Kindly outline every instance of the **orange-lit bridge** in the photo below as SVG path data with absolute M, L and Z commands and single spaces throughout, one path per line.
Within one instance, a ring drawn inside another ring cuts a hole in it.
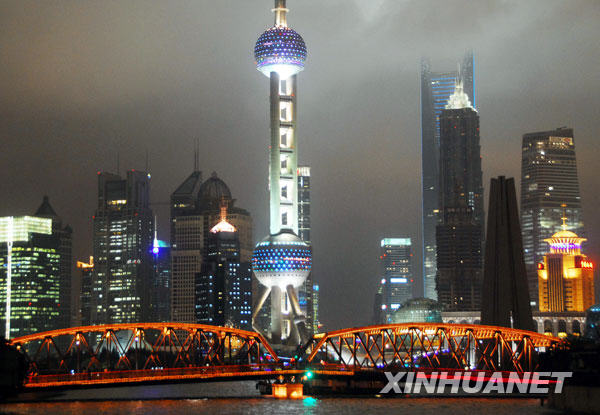
M 298 358 L 291 361 L 279 358 L 264 337 L 257 333 L 233 328 L 194 324 L 172 323 L 138 323 L 79 327 L 46 332 L 15 338 L 10 342 L 25 353 L 29 366 L 26 387 L 35 388 L 150 382 L 259 379 L 269 379 L 302 375 L 309 370 L 317 377 L 343 377 L 402 370 L 428 371 L 440 369 L 490 371 L 532 371 L 537 369 L 539 352 L 564 345 L 560 339 L 532 332 L 492 326 L 433 323 L 415 323 L 372 326 L 346 329 L 315 335 L 297 354 Z

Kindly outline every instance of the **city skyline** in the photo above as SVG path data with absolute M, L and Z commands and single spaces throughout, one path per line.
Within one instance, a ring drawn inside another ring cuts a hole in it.
M 391 30 L 390 25 L 402 25 L 405 14 L 418 13 L 420 8 L 387 4 L 388 18 L 377 8 L 354 2 L 328 25 L 319 17 L 311 21 L 317 2 L 293 3 L 292 20 L 311 45 L 311 66 L 302 74 L 299 127 L 303 142 L 300 161 L 313 167 L 312 238 L 321 289 L 322 318 L 328 329 L 370 320 L 373 295 L 363 296 L 364 291 L 374 292 L 373 276 L 377 274 L 377 241 L 387 234 L 409 235 L 419 246 L 420 194 L 418 91 L 418 67 L 420 54 L 430 56 L 448 67 L 468 47 L 473 47 L 477 65 L 477 102 L 481 118 L 484 183 L 493 175 L 519 176 L 521 136 L 528 131 L 548 130 L 564 125 L 572 127 L 577 138 L 579 171 L 587 239 L 586 252 L 597 262 L 600 221 L 592 216 L 599 197 L 595 189 L 594 161 L 600 156 L 595 134 L 600 129 L 592 110 L 598 107 L 597 75 L 581 75 L 600 55 L 589 33 L 599 8 L 589 5 L 574 31 L 553 38 L 549 28 L 531 41 L 540 47 L 529 59 L 521 46 L 499 41 L 493 51 L 487 47 L 501 36 L 493 31 L 481 39 L 468 38 L 479 29 L 463 30 L 450 51 L 437 54 L 430 39 L 408 49 L 405 29 Z M 268 0 L 239 6 L 240 12 L 212 24 L 208 21 L 228 7 L 205 2 L 196 10 L 163 11 L 174 18 L 183 12 L 203 18 L 207 31 L 195 32 L 196 20 L 182 19 L 187 49 L 177 48 L 174 55 L 166 49 L 175 35 L 159 24 L 158 33 L 171 34 L 159 43 L 157 55 L 141 52 L 143 60 L 181 57 L 184 62 L 165 62 L 165 72 L 150 71 L 122 90 L 117 91 L 137 65 L 117 47 L 108 62 L 123 62 L 123 68 L 77 66 L 77 57 L 67 68 L 69 84 L 60 79 L 49 88 L 39 86 L 26 63 L 33 55 L 49 64 L 35 63 L 41 81 L 60 74 L 62 54 L 52 48 L 47 54 L 35 54 L 37 46 L 24 44 L 41 10 L 27 16 L 5 9 L 4 19 L 29 22 L 23 29 L 8 24 L 5 36 L 16 35 L 28 54 L 8 49 L 9 64 L 0 78 L 6 94 L 1 107 L 5 116 L 0 125 L 6 150 L 2 157 L 2 175 L 12 179 L 3 183 L 0 193 L 8 201 L 1 206 L 0 215 L 25 215 L 44 193 L 49 195 L 57 210 L 74 229 L 74 258 L 87 258 L 91 253 L 91 216 L 95 200 L 94 184 L 96 170 L 115 171 L 119 152 L 121 168 L 144 168 L 147 148 L 153 181 L 153 210 L 159 214 L 159 238 L 168 240 L 168 210 L 161 205 L 194 165 L 190 153 L 197 136 L 201 143 L 200 171 L 218 171 L 255 219 L 255 237 L 261 238 L 267 223 L 263 140 L 267 133 L 266 98 L 248 55 L 249 45 L 237 39 L 252 39 L 271 19 L 262 6 L 271 7 Z M 348 35 L 352 21 L 358 28 L 356 37 L 372 32 L 382 39 L 395 32 L 394 55 L 400 55 L 363 74 L 350 67 L 376 55 L 368 50 L 368 42 L 342 42 L 336 37 Z M 218 45 L 233 44 L 226 54 L 216 50 L 210 64 L 190 58 L 194 51 L 211 50 L 202 37 L 217 34 L 222 23 L 236 25 L 235 36 L 226 34 Z M 536 33 L 515 17 L 519 11 L 533 20 L 532 6 L 514 5 L 515 10 L 492 10 L 491 14 L 515 25 L 524 37 Z M 72 23 L 51 12 L 39 30 L 48 32 L 51 22 L 63 22 L 50 36 L 64 36 Z M 110 21 L 127 35 L 127 45 L 133 46 L 138 35 L 127 21 L 115 21 L 102 14 L 98 21 Z M 351 44 L 361 58 L 333 68 L 325 67 L 348 52 Z M 94 42 L 70 40 L 77 51 L 90 53 L 85 63 L 93 62 Z M 566 7 L 546 2 L 547 19 L 558 18 Z M 549 68 L 554 49 L 561 50 L 561 68 Z M 65 6 L 68 18 L 94 6 Z M 95 24 L 90 31 L 102 45 L 107 34 Z M 341 51 L 313 40 L 333 36 Z M 347 305 L 338 296 L 360 305 L 353 316 L 346 315 Z M 150 20 L 160 14 L 151 7 L 141 17 Z M 563 50 L 571 41 L 583 45 L 582 50 Z M 473 11 L 476 16 L 488 16 L 484 6 Z M 332 10 L 341 3 L 333 2 L 319 7 Z M 92 80 L 89 89 L 82 88 L 82 80 Z M 112 69 L 117 72 L 114 79 L 105 79 Z M 450 14 L 451 23 L 460 21 L 458 15 Z M 111 85 L 107 92 L 100 90 L 99 85 Z M 125 16 L 134 11 L 123 5 Z M 248 22 L 238 18 L 247 12 Z M 574 10 L 566 18 L 576 19 Z

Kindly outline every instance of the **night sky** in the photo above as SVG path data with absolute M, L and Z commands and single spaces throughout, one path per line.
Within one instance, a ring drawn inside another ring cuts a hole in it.
M 454 70 L 468 47 L 474 49 L 476 101 L 480 116 L 484 182 L 487 191 L 490 176 L 504 175 L 519 178 L 522 133 L 568 126 L 574 128 L 581 191 L 588 242 L 583 249 L 598 262 L 600 250 L 598 163 L 600 159 L 600 1 L 496 1 L 288 0 L 290 26 L 304 36 L 309 52 L 306 70 L 299 75 L 298 108 L 299 161 L 312 166 L 312 231 L 316 280 L 321 284 L 321 319 L 329 329 L 370 323 L 378 275 L 379 240 L 384 237 L 411 237 L 414 245 L 415 275 L 421 276 L 420 195 L 420 126 L 419 65 L 421 56 L 431 57 L 433 70 Z M 267 235 L 268 107 L 268 80 L 254 68 L 252 52 L 257 37 L 273 23 L 272 0 L 103 1 L 14 1 L 0 3 L 0 216 L 33 214 L 46 193 L 58 214 L 74 228 L 74 259 L 91 256 L 92 222 L 96 202 L 97 170 L 116 171 L 118 154 L 121 169 L 145 169 L 147 150 L 152 178 L 152 198 L 159 223 L 159 237 L 168 240 L 168 202 L 170 194 L 192 171 L 195 139 L 200 141 L 200 167 L 207 178 L 213 170 L 228 183 L 239 206 L 250 210 L 255 222 L 255 240 Z

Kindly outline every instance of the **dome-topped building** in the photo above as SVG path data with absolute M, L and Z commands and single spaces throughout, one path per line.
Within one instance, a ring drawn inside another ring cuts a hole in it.
M 232 199 L 231 191 L 225 182 L 217 176 L 216 172 L 213 172 L 210 178 L 205 181 L 200 187 L 198 194 L 198 199 L 199 205 L 205 208 L 220 209 L 221 201 L 231 201 Z

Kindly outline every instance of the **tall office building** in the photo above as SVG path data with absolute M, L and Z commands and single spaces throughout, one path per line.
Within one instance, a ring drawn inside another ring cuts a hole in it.
M 0 217 L 0 310 L 5 329 L 3 332 L 6 338 L 11 338 L 54 329 L 61 328 L 62 324 L 61 299 L 61 251 L 59 235 L 53 233 L 54 227 L 51 219 L 38 217 L 25 216 L 21 217 Z
M 252 318 L 254 327 L 269 331 L 271 341 L 276 344 L 303 342 L 307 336 L 306 316 L 300 306 L 296 289 L 303 289 L 310 270 L 312 257 L 310 248 L 299 238 L 298 175 L 297 156 L 298 142 L 296 133 L 297 109 L 297 74 L 304 69 L 307 53 L 305 42 L 299 34 L 288 26 L 286 0 L 275 0 L 273 11 L 275 15 L 274 25 L 261 34 L 255 44 L 254 54 L 257 69 L 270 80 L 270 140 L 269 153 L 270 235 L 257 244 L 253 258 L 253 272 L 261 286 Z M 270 298 L 270 327 L 259 327 L 254 323 L 261 314 L 266 298 Z M 280 260 L 283 267 L 273 267 Z
M 593 263 L 581 251 L 581 245 L 587 239 L 578 237 L 574 232 L 567 230 L 567 217 L 563 216 L 562 230 L 543 240 L 549 244 L 550 251 L 543 258 L 543 262 L 538 263 L 539 309 L 543 312 L 563 312 L 568 311 L 583 312 L 595 304 L 594 280 Z
M 77 284 L 80 288 L 78 321 L 73 326 L 87 326 L 91 324 L 92 285 L 94 269 L 94 259 L 91 255 L 89 262 L 81 261 L 77 261 L 77 264 L 79 283 Z
M 129 170 L 125 179 L 118 175 L 104 172 L 98 173 L 98 203 L 93 222 L 93 255 L 95 260 L 92 287 L 91 310 L 91 324 L 105 324 L 139 322 L 147 322 L 151 320 L 152 285 L 153 278 L 152 261 L 152 249 L 154 222 L 154 217 L 150 208 L 150 175 L 142 171 Z
M 465 55 L 460 68 L 460 77 L 458 71 L 440 72 L 432 71 L 430 63 L 426 58 L 421 61 L 421 123 L 422 145 L 422 204 L 423 248 L 423 274 L 424 296 L 433 299 L 437 299 L 435 280 L 436 276 L 436 227 L 441 218 L 438 205 L 439 201 L 439 157 L 440 127 L 439 116 L 446 105 L 450 96 L 454 93 L 454 88 L 457 81 L 462 80 L 464 91 L 471 102 L 475 105 L 473 66 L 473 53 L 469 52 Z
M 309 166 L 298 166 L 298 235 L 307 245 L 312 246 L 311 235 L 311 213 L 310 208 L 311 204 L 310 191 L 310 182 L 311 170 Z M 315 304 L 314 298 L 315 294 L 314 289 L 314 268 L 304 283 L 298 290 L 299 303 L 302 311 L 306 317 L 306 327 L 311 336 L 316 330 L 318 324 L 314 313 L 318 314 L 318 300 Z
M 196 170 L 171 194 L 171 320 L 177 322 L 197 323 L 196 304 L 196 280 L 202 269 L 202 264 L 207 252 L 210 231 L 220 220 L 220 207 L 223 202 L 227 205 L 227 221 L 237 229 L 240 247 L 240 262 L 250 262 L 254 244 L 252 235 L 253 227 L 252 219 L 249 213 L 245 210 L 236 206 L 230 190 L 226 184 L 214 173 L 204 182 L 201 171 Z
M 72 258 L 72 228 L 67 224 L 63 224 L 62 220 L 56 213 L 50 204 L 48 196 L 44 196 L 42 201 L 34 216 L 39 217 L 48 218 L 52 220 L 52 234 L 55 240 L 60 258 L 59 272 L 60 276 L 59 288 L 60 292 L 60 313 L 58 327 L 71 327 L 72 308 L 71 306 L 72 300 L 72 269 L 73 265 Z
M 479 116 L 471 104 L 459 80 L 440 117 L 439 196 L 439 223 L 436 228 L 437 271 L 436 284 L 438 300 L 447 311 L 479 311 L 482 279 L 482 241 L 484 233 L 483 193 L 479 133 Z
M 413 287 L 414 279 L 412 273 L 412 255 L 411 248 L 412 246 L 410 238 L 385 238 L 381 240 L 381 253 L 380 257 L 381 277 L 381 283 L 376 300 L 376 305 L 379 298 L 381 312 L 379 315 L 380 320 L 379 323 L 391 323 L 392 314 L 402 306 L 402 304 L 413 297 Z
M 561 218 L 563 214 L 562 204 L 567 204 L 565 214 L 569 228 L 578 235 L 585 236 L 581 200 L 578 181 L 573 130 L 569 128 L 560 128 L 555 130 L 523 134 L 521 178 L 521 217 L 523 237 L 523 244 L 529 284 L 529 289 L 533 307 L 538 308 L 538 291 L 537 264 L 541 262 L 546 251 L 546 240 L 561 229 Z
M 170 321 L 171 292 L 170 288 L 171 284 L 171 250 L 168 243 L 158 239 L 155 230 L 155 233 L 152 250 L 153 264 L 153 277 L 151 313 L 151 320 L 155 322 L 166 322 Z
M 250 262 L 240 262 L 240 245 L 237 229 L 227 221 L 226 205 L 222 207 L 221 220 L 210 230 L 206 254 L 201 267 L 201 271 L 196 280 L 196 299 L 195 304 L 197 320 L 200 323 L 251 330 L 252 287 Z

